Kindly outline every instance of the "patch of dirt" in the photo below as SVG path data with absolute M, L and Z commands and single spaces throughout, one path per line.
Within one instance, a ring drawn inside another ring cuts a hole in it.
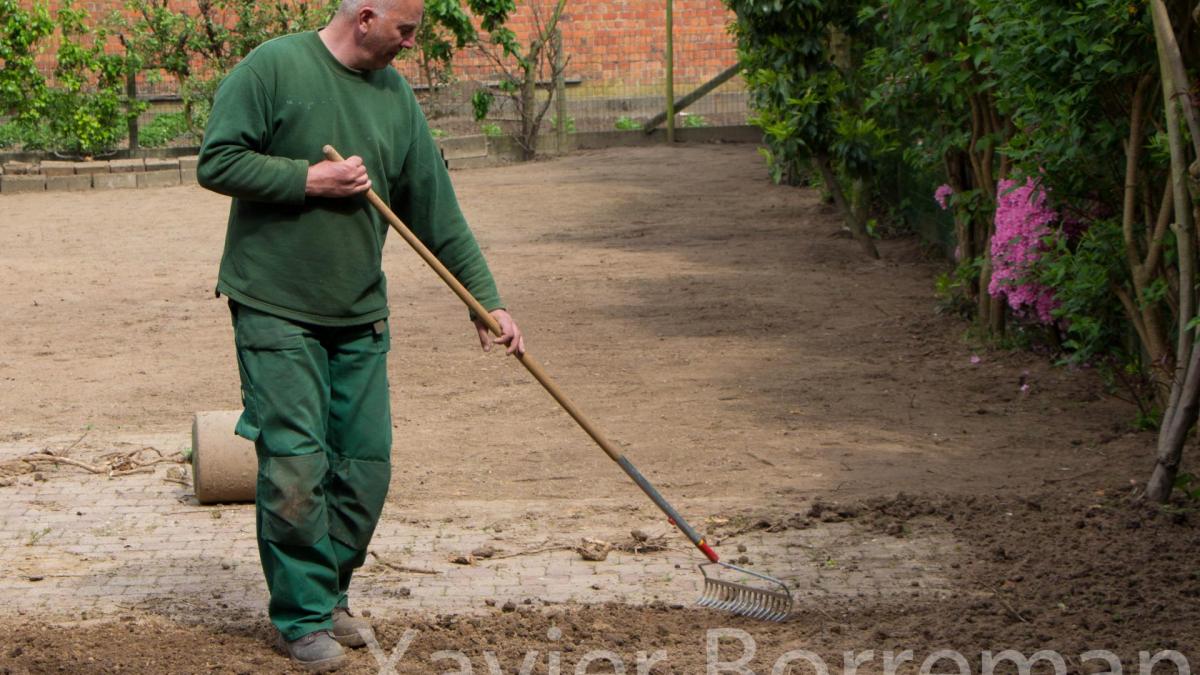
M 796 495 L 835 493 L 842 498 L 906 490 L 1038 489 L 1045 481 L 1080 475 L 1099 481 L 1140 476 L 1149 470 L 1151 434 L 1130 432 L 1131 407 L 1110 397 L 1093 374 L 1051 367 L 1041 355 L 980 349 L 962 340 L 963 323 L 934 313 L 932 277 L 944 267 L 911 239 L 880 241 L 883 261 L 865 261 L 816 192 L 772 185 L 752 145 L 716 144 L 586 151 L 561 159 L 454 173 L 457 193 L 533 353 L 581 408 L 670 499 L 752 497 L 783 502 Z M 193 412 L 236 408 L 240 401 L 228 310 L 213 292 L 229 200 L 194 186 L 171 189 L 5 195 L 6 246 L 0 252 L 0 322 L 11 327 L 0 362 L 0 403 L 8 436 L 35 447 L 49 437 L 74 439 L 90 427 L 88 442 L 102 448 L 138 434 L 176 434 L 171 453 L 186 447 Z M 403 506 L 455 499 L 637 497 L 627 480 L 512 359 L 482 354 L 458 301 L 396 236 L 384 252 L 396 342 L 389 364 L 396 432 L 392 503 Z
M 1129 428 L 1136 411 L 1108 393 L 1094 373 L 1052 367 L 1042 355 L 981 348 L 963 339 L 964 324 L 934 312 L 933 276 L 945 268 L 912 239 L 881 241 L 882 262 L 865 261 L 814 192 L 771 185 L 753 146 L 721 144 L 589 151 L 553 161 L 455 173 L 456 190 L 530 348 L 564 389 L 667 497 L 691 514 L 719 513 L 702 523 L 711 536 L 734 544 L 740 534 L 840 520 L 885 539 L 928 527 L 962 541 L 950 598 L 870 604 L 842 595 L 802 606 L 793 622 L 773 626 L 686 609 L 517 605 L 482 618 L 391 616 L 381 625 L 381 641 L 389 651 L 410 627 L 420 630 L 397 672 L 445 672 L 454 662 L 429 662 L 438 649 L 464 649 L 476 672 L 488 672 L 487 649 L 512 673 L 532 648 L 543 673 L 548 652 L 560 651 L 564 673 L 597 647 L 621 656 L 632 673 L 637 650 L 668 652 L 657 672 L 703 673 L 707 629 L 744 629 L 759 642 L 754 672 L 765 672 L 788 649 L 811 649 L 839 667 L 842 650 L 913 649 L 919 662 L 935 649 L 958 649 L 975 665 L 981 649 L 1060 649 L 1072 673 L 1094 670 L 1078 658 L 1085 648 L 1110 649 L 1135 668 L 1138 649 L 1175 648 L 1197 656 L 1197 515 L 1128 505 L 1126 484 L 1145 480 L 1152 464 L 1153 435 Z M 5 246 L 0 251 L 0 324 L 9 327 L 0 359 L 0 459 L 11 460 L 38 448 L 65 447 L 87 429 L 88 463 L 100 463 L 108 450 L 147 436 L 176 440 L 155 445 L 168 455 L 185 448 L 193 412 L 235 408 L 240 401 L 228 311 L 212 293 L 229 200 L 194 187 L 159 190 L 4 195 Z M 598 519 L 625 520 L 648 502 L 515 362 L 480 352 L 465 310 L 395 237 L 384 253 L 395 337 L 389 363 L 396 437 L 388 518 L 444 516 L 461 500 L 539 499 L 552 513 L 567 513 L 578 498 L 612 499 L 612 512 L 580 514 L 577 532 Z M 125 614 L 64 629 L 0 611 L 0 672 L 285 672 L 288 663 L 265 647 L 270 629 L 241 615 Z M 0 468 L 0 484 L 35 480 L 20 461 Z M 359 651 L 351 672 L 377 672 L 372 656 Z M 78 467 L 38 470 L 48 482 Z
M 881 513 L 908 528 L 952 533 L 963 547 L 951 566 L 957 591 L 943 600 L 864 604 L 854 598 L 831 596 L 801 603 L 793 619 L 781 624 L 757 622 L 717 612 L 661 605 L 647 607 L 510 604 L 482 617 L 408 615 L 377 622 L 382 659 L 408 641 L 398 657 L 397 673 L 448 672 L 456 661 L 433 658 L 441 650 L 460 650 L 476 672 L 488 672 L 488 651 L 507 672 L 516 672 L 527 657 L 533 659 L 535 673 L 547 673 L 549 655 L 556 652 L 563 672 L 572 672 L 581 659 L 605 651 L 621 659 L 628 672 L 636 672 L 638 653 L 665 652 L 653 673 L 699 673 L 708 665 L 707 640 L 717 640 L 719 660 L 736 661 L 748 645 L 729 631 L 738 630 L 755 645 L 756 655 L 747 666 L 764 674 L 789 650 L 807 649 L 821 656 L 835 673 L 842 667 L 843 651 L 876 650 L 862 672 L 880 672 L 884 651 L 913 650 L 914 661 L 901 667 L 899 672 L 914 673 L 929 655 L 944 648 L 961 652 L 977 673 L 983 650 L 1016 649 L 1028 657 L 1041 648 L 1061 652 L 1070 674 L 1095 672 L 1094 663 L 1079 660 L 1090 649 L 1109 649 L 1129 672 L 1136 672 L 1139 651 L 1177 650 L 1194 664 L 1200 653 L 1195 627 L 1200 618 L 1200 573 L 1194 558 L 1200 544 L 1200 514 L 1183 504 L 1163 510 L 1131 502 L 1123 490 L 1101 493 L 1044 494 L 1032 496 L 901 496 L 857 502 L 830 508 L 869 528 Z M 270 673 L 292 672 L 287 661 L 268 647 L 271 631 L 263 622 L 231 614 L 192 616 L 193 623 L 174 623 L 154 615 L 127 615 L 114 621 L 59 627 L 23 622 L 4 626 L 5 642 L 0 651 L 0 672 L 177 672 Z M 353 653 L 349 673 L 373 673 L 380 668 L 368 649 Z M 588 672 L 614 672 L 599 659 Z

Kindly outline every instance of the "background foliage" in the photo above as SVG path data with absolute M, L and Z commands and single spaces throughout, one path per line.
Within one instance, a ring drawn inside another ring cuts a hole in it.
M 1049 346 L 1065 362 L 1099 368 L 1114 388 L 1139 405 L 1138 426 L 1161 426 L 1157 467 L 1146 491 L 1153 499 L 1164 500 L 1200 403 L 1200 366 L 1192 346 L 1195 317 L 1196 221 L 1200 219 L 1200 116 L 1196 107 L 1197 80 L 1190 74 L 1200 62 L 1194 27 L 1200 18 L 1181 0 L 858 0 L 726 0 L 738 16 L 733 29 L 758 114 L 750 121 L 763 130 L 769 172 L 776 181 L 790 181 L 810 166 L 825 173 L 825 183 L 841 206 L 833 176 L 861 181 L 860 204 L 873 206 L 882 218 L 904 218 L 911 200 L 931 199 L 952 216 L 955 269 L 937 282 L 946 307 L 975 316 L 979 334 L 1003 342 Z M 878 179 L 885 167 L 900 179 Z

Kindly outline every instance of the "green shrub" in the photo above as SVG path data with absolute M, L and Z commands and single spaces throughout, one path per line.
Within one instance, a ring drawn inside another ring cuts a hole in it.
M 20 127 L 14 122 L 0 123 L 0 148 L 7 149 L 16 149 L 22 144 Z
M 172 142 L 189 134 L 188 123 L 184 112 L 173 112 L 158 114 L 147 124 L 139 129 L 139 144 L 144 147 L 154 148 L 167 146 Z
M 63 2 L 56 16 L 60 35 L 54 86 L 44 90 L 40 108 L 49 134 L 47 150 L 79 156 L 92 156 L 115 150 L 126 134 L 129 120 L 144 106 L 125 98 L 126 75 L 131 64 L 125 55 L 106 53 L 105 46 L 109 33 L 103 26 L 97 26 L 86 10 L 78 9 L 70 2 Z
M 567 116 L 565 122 L 566 133 L 576 133 L 576 127 L 575 118 L 572 116 Z M 550 124 L 552 128 L 557 129 L 558 125 L 557 116 L 552 116 Z
M 634 119 L 628 116 L 620 116 L 615 123 L 615 128 L 618 130 L 623 130 L 627 131 L 632 130 L 638 130 L 642 128 L 642 125 Z

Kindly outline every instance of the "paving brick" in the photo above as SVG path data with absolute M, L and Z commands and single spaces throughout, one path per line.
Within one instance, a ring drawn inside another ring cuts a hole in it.
M 46 177 L 41 175 L 34 175 L 6 174 L 0 177 L 0 193 L 14 193 L 44 191 L 46 188 Z
M 482 157 L 486 158 L 488 154 L 487 137 L 480 135 L 443 139 L 437 142 L 446 160 L 451 160 Z
M 180 167 L 180 183 L 187 185 L 197 183 L 197 171 L 193 168 L 189 169 Z
M 114 173 L 140 172 L 145 170 L 145 163 L 143 159 L 129 159 L 111 160 L 109 163 L 111 172 Z
M 50 191 L 79 191 L 92 189 L 92 175 L 72 175 L 47 175 L 46 180 L 46 189 Z
M 40 164 L 40 172 L 47 177 L 54 176 L 69 176 L 75 174 L 74 163 L 70 161 L 44 160 Z
M 83 161 L 73 163 L 74 173 L 77 175 L 88 175 L 100 173 L 110 173 L 109 161 Z
M 180 185 L 181 181 L 180 171 L 177 168 L 172 170 L 162 170 L 148 171 L 137 174 L 137 187 L 142 188 L 152 188 L 171 187 Z
M 3 164 L 3 173 L 6 175 L 23 175 L 36 173 L 36 168 L 34 164 L 26 162 L 14 161 L 10 161 Z
M 54 530 L 35 547 L 0 547 L 0 561 L 5 569 L 45 560 L 50 571 L 55 556 L 69 557 L 73 575 L 58 577 L 48 574 L 44 581 L 0 580 L 0 617 L 13 617 L 22 610 L 48 616 L 99 618 L 142 602 L 163 603 L 165 614 L 219 611 L 223 605 L 261 615 L 266 601 L 252 533 L 252 507 L 224 511 L 220 520 L 177 504 L 175 490 L 161 490 L 154 475 L 110 481 L 55 479 L 47 483 L 19 484 L 6 491 L 0 527 L 0 540 L 19 541 L 36 525 L 53 522 Z M 701 584 L 690 553 L 671 551 L 634 555 L 615 552 L 604 562 L 584 563 L 569 551 L 536 553 L 467 567 L 448 565 L 446 553 L 458 553 L 498 539 L 469 529 L 466 522 L 388 520 L 378 529 L 372 547 L 384 560 L 438 570 L 439 576 L 398 575 L 375 563 L 356 576 L 351 593 L 375 612 L 492 613 L 483 600 L 520 602 L 533 596 L 545 602 L 690 602 Z M 798 586 L 813 589 L 812 603 L 833 595 L 853 598 L 916 594 L 933 599 L 951 586 L 940 576 L 941 552 L 952 550 L 952 540 L 870 540 L 846 526 L 825 523 L 815 529 L 741 537 L 756 564 Z M 547 514 L 531 506 L 529 522 L 508 526 L 502 549 L 513 552 L 545 547 Z M 453 504 L 474 522 L 486 522 L 498 507 Z M 616 540 L 628 530 L 589 529 L 600 538 Z M 828 557 L 840 562 L 838 568 L 822 567 Z M 408 597 L 396 592 L 399 585 L 411 589 Z M 93 180 L 104 177 L 136 174 L 94 174 Z M 523 612 L 542 606 L 518 604 Z
M 196 170 L 198 163 L 198 156 L 196 155 L 181 157 L 178 160 L 180 169 L 187 169 Z
M 180 160 L 175 158 L 147 158 L 144 160 L 146 172 L 165 170 L 178 170 L 181 165 Z

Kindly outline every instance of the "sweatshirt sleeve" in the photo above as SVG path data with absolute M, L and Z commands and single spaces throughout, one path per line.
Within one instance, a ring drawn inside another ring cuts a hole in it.
M 410 147 L 399 177 L 390 188 L 391 207 L 413 232 L 488 311 L 504 308 L 495 283 L 482 252 L 460 209 L 445 164 L 429 130 L 423 114 L 412 93 L 408 91 L 411 134 Z
M 306 160 L 272 156 L 266 153 L 270 143 L 272 107 L 267 88 L 246 60 L 232 70 L 217 90 L 198 160 L 197 181 L 205 188 L 231 197 L 253 201 L 286 204 L 300 204 L 304 203 L 308 164 Z

